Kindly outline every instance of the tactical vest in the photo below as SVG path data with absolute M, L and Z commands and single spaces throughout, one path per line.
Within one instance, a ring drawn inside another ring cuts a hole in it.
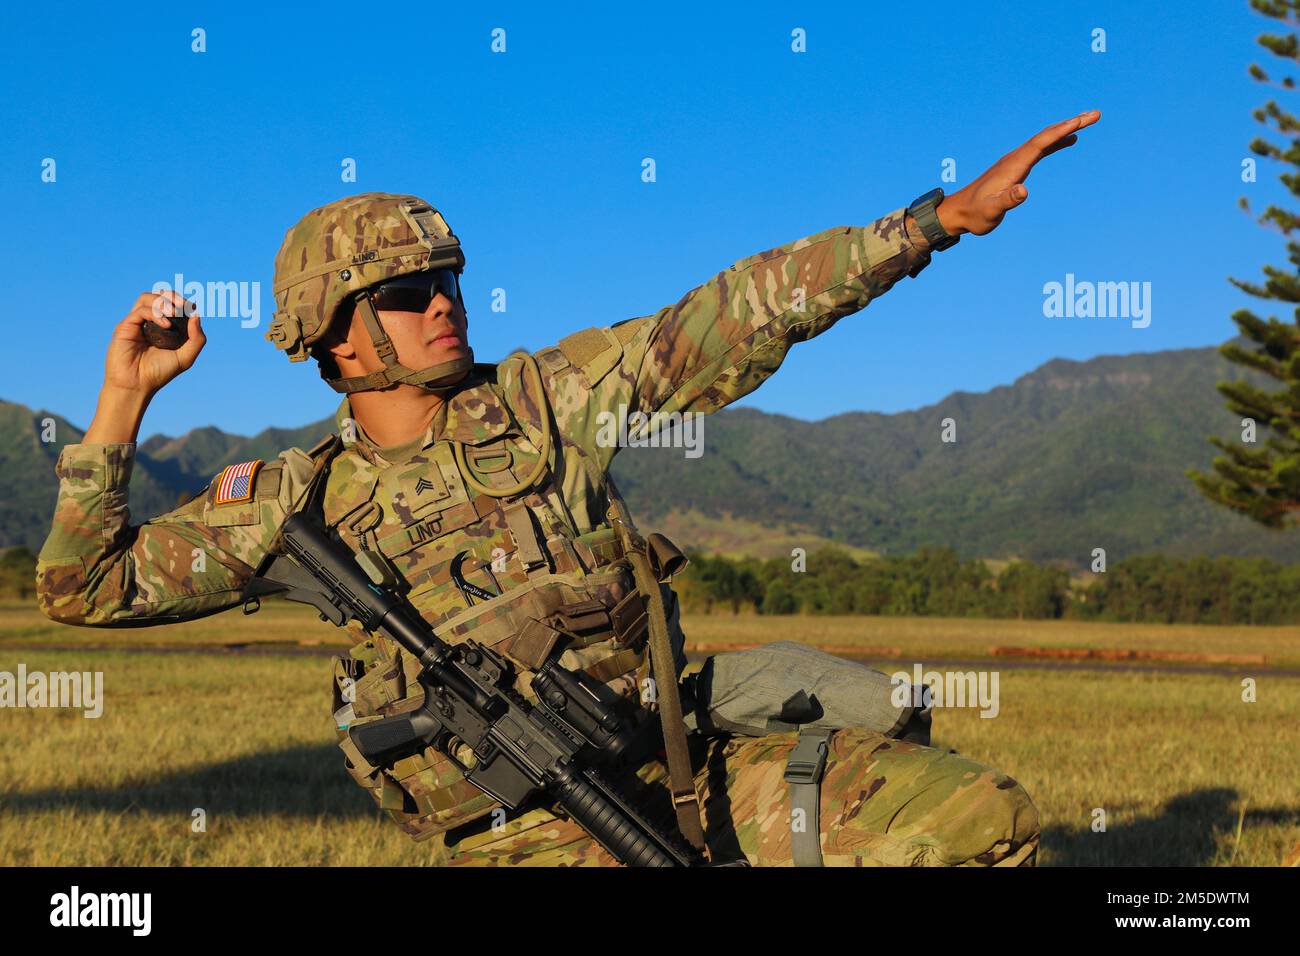
M 650 683 L 649 626 L 646 597 L 637 588 L 615 521 L 623 506 L 607 476 L 602 476 L 607 508 L 605 523 L 580 535 L 557 485 L 552 465 L 522 426 L 511 425 L 475 444 L 439 440 L 400 464 L 388 465 L 363 443 L 350 444 L 331 461 L 320 502 L 325 521 L 351 547 L 401 585 L 408 598 L 443 640 L 453 644 L 472 638 L 508 656 L 519 668 L 518 690 L 530 700 L 532 670 L 559 648 L 563 666 L 583 670 L 606 686 L 611 701 L 639 726 L 657 710 Z M 422 701 L 417 662 L 394 643 L 354 628 L 356 643 L 335 665 L 333 693 L 338 736 L 349 774 L 416 840 L 423 840 L 491 813 L 501 805 L 465 780 L 454 762 L 432 748 L 387 767 L 373 767 L 355 750 L 345 730 L 351 723 L 410 710 Z M 669 630 L 678 668 L 685 663 L 673 592 L 659 586 L 669 608 Z M 469 587 L 453 581 L 453 568 Z

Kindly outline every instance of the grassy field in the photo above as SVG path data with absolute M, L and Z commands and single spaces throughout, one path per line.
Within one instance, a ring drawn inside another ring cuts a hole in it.
M 231 614 L 183 625 L 144 630 L 110 631 L 57 627 L 25 607 L 0 611 L 0 671 L 103 671 L 107 703 L 99 720 L 60 710 L 0 710 L 0 864 L 437 864 L 434 846 L 412 844 L 379 814 L 343 773 L 328 713 L 329 659 L 311 654 L 165 654 L 158 645 L 334 641 L 342 635 L 298 609 L 277 607 L 252 618 Z M 1028 670 L 1000 661 L 1000 714 L 984 720 L 971 708 L 937 711 L 934 741 L 1000 767 L 1024 783 L 1044 818 L 1042 865 L 1275 865 L 1300 839 L 1300 676 L 1260 676 L 1257 703 L 1241 702 L 1241 673 L 1205 674 L 1084 669 Z M 1295 628 L 1204 628 L 965 620 L 712 617 L 686 621 L 692 639 L 707 642 L 763 641 L 791 637 L 816 643 L 903 647 L 911 659 L 979 657 L 993 645 L 1085 646 L 1264 654 L 1268 668 L 1300 666 L 1300 636 Z M 1107 811 L 1107 832 L 1093 832 L 1090 825 L 1096 808 Z M 194 810 L 205 813 L 206 830 L 194 831 Z
M 1050 648 L 1106 648 L 1262 656 L 1269 668 L 1300 669 L 1300 626 L 1203 626 L 957 618 L 717 615 L 686 616 L 683 623 L 689 642 L 706 644 L 795 640 L 805 643 L 899 649 L 911 659 L 984 658 L 994 646 L 1030 646 Z M 44 647 L 51 644 L 104 648 L 123 647 L 270 644 L 348 646 L 346 633 L 320 622 L 312 609 L 280 602 L 267 602 L 255 616 L 243 616 L 236 610 L 197 621 L 140 629 L 71 628 L 50 622 L 32 605 L 0 601 L 0 647 Z

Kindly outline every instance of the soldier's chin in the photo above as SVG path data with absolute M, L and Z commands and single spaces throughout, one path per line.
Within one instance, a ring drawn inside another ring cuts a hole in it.
M 429 359 L 428 365 L 435 365 L 464 358 L 471 354 L 468 344 L 461 338 L 453 342 L 449 342 L 432 350 Z

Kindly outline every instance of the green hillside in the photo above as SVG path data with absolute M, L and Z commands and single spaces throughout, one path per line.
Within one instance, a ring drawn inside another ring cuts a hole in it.
M 178 438 L 154 436 L 139 444 L 139 459 L 144 468 L 172 487 L 193 490 L 201 489 L 227 464 L 258 458 L 271 460 L 283 449 L 294 447 L 309 448 L 334 428 L 332 418 L 296 429 L 268 428 L 252 437 L 231 435 L 212 427 L 195 429 Z
M 1104 547 L 1111 561 L 1144 551 L 1300 559 L 1300 537 L 1269 532 L 1204 500 L 1183 473 L 1190 467 L 1204 467 L 1212 456 L 1207 434 L 1234 434 L 1235 422 L 1213 385 L 1237 373 L 1210 348 L 1099 358 L 1086 362 L 1054 360 L 1009 385 L 981 394 L 955 393 L 934 406 L 894 415 L 851 413 L 812 423 L 744 409 L 725 412 L 705 420 L 703 456 L 687 460 L 679 449 L 626 449 L 616 461 L 615 477 L 639 511 L 651 521 L 684 509 L 759 519 L 772 526 L 805 528 L 812 535 L 884 553 L 909 553 L 919 546 L 948 544 L 965 556 L 1086 562 L 1093 548 Z M 942 421 L 955 421 L 957 442 L 941 442 Z

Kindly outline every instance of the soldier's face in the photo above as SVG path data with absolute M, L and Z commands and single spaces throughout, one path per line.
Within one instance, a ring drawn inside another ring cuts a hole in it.
M 404 366 L 417 370 L 464 358 L 470 354 L 467 339 L 467 321 L 462 305 L 439 292 L 434 295 L 423 313 L 386 310 L 376 310 L 383 328 L 395 347 L 398 360 Z M 347 339 L 354 356 L 336 354 L 342 374 L 357 374 L 344 369 L 345 363 L 355 362 L 361 374 L 382 370 L 384 366 L 360 317 L 354 314 Z

